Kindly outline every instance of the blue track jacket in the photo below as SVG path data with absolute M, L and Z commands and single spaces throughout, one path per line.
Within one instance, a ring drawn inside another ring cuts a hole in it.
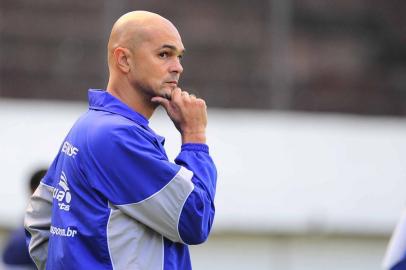
M 26 213 L 25 220 L 30 254 L 39 269 L 62 270 L 80 269 L 151 270 L 192 269 L 187 245 L 203 243 L 207 238 L 212 225 L 215 210 L 214 203 L 216 184 L 216 170 L 206 144 L 183 144 L 181 150 L 174 163 L 170 163 L 163 147 L 164 139 L 156 134 L 148 127 L 148 120 L 105 91 L 101 90 L 89 90 L 89 110 L 74 125 L 68 134 L 42 182 L 31 198 Z
M 385 257 L 383 263 L 383 269 L 388 270 L 406 270 L 406 208 L 402 214 L 393 233 L 390 241 L 386 251 Z

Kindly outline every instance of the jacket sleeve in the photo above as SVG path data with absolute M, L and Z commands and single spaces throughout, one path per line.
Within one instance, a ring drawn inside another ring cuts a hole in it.
M 208 154 L 207 146 L 203 145 L 195 146 L 191 145 L 183 147 L 178 159 L 179 164 L 168 161 L 166 155 L 156 141 L 139 130 L 121 128 L 108 135 L 109 144 L 102 147 L 100 145 L 108 139 L 103 136 L 93 139 L 90 151 L 92 155 L 92 180 L 91 185 L 99 192 L 105 196 L 112 209 L 117 208 L 126 215 L 149 227 L 174 242 L 188 243 L 181 236 L 179 229 L 197 223 L 206 222 L 209 218 L 211 211 L 205 211 L 212 208 L 213 186 L 212 180 L 205 178 L 214 176 L 212 171 L 214 167 Z M 184 226 L 179 226 L 181 214 L 190 195 L 194 198 L 189 201 Z M 204 213 L 200 212 L 201 203 L 205 204 Z M 206 185 L 210 187 L 210 194 L 206 194 Z M 201 184 L 202 180 L 208 184 Z M 207 226 L 200 226 L 206 230 Z M 193 209 L 199 210 L 193 213 Z M 202 235 L 200 231 L 195 233 Z M 191 232 L 195 228 L 190 228 Z M 189 220 L 193 219 L 194 223 Z
M 25 230 L 28 232 L 27 237 L 28 247 L 30 255 L 38 269 L 45 269 L 48 250 L 48 242 L 50 234 L 51 217 L 52 197 L 53 187 L 46 185 L 42 181 L 31 197 L 25 214 L 24 223 Z
M 384 259 L 382 265 L 383 269 L 388 270 L 402 269 L 406 269 L 406 254 L 406 208 L 402 214 L 391 237 L 390 241 L 388 245 Z
M 208 146 L 203 144 L 183 144 L 181 152 L 176 159 L 175 162 L 180 165 L 185 167 L 193 172 L 193 178 L 191 179 L 194 185 L 194 189 L 188 197 L 183 207 L 180 217 L 178 228 L 181 239 L 188 244 L 199 244 L 205 241 L 208 237 L 213 223 L 215 211 L 214 199 L 216 188 L 217 173 L 214 163 L 209 154 Z

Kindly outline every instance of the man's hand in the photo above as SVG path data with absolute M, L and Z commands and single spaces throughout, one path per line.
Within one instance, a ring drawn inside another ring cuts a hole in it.
M 204 100 L 191 95 L 187 92 L 183 91 L 178 87 L 171 92 L 170 100 L 162 97 L 154 97 L 150 100 L 153 102 L 158 103 L 164 107 L 174 124 L 181 134 L 182 138 L 182 143 L 206 143 L 206 138 L 205 131 L 207 123 L 207 108 Z

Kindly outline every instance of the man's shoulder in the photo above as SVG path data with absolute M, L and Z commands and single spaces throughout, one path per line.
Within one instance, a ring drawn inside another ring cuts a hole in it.
M 128 139 L 143 140 L 149 140 L 153 139 L 153 135 L 150 131 L 146 129 L 140 124 L 120 115 L 106 112 L 97 112 L 87 116 L 83 123 L 78 123 L 79 125 L 86 126 L 88 138 L 88 142 L 91 143 L 120 141 Z

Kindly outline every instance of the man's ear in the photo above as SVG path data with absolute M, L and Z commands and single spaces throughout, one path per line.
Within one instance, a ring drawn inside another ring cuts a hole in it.
M 114 51 L 113 53 L 115 61 L 115 63 L 119 70 L 120 70 L 124 73 L 128 73 L 130 70 L 130 66 L 128 60 L 128 59 L 130 52 L 127 48 L 119 47 L 117 47 Z

